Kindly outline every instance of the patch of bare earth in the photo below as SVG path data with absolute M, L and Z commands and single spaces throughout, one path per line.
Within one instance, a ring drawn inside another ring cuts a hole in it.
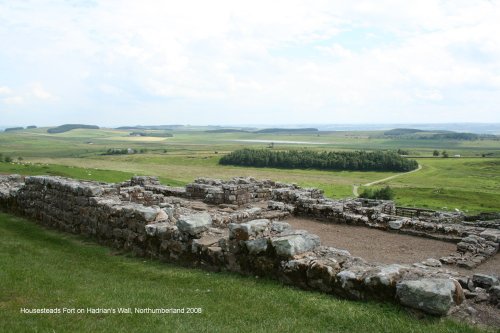
M 357 256 L 369 261 L 390 264 L 390 263 L 409 264 L 420 262 L 429 258 L 438 259 L 456 251 L 456 244 L 447 242 L 367 228 L 368 227 L 328 223 L 310 219 L 294 217 L 286 220 L 295 229 L 304 229 L 320 236 L 322 245 L 330 246 L 348 250 L 352 255 Z M 454 320 L 461 321 L 484 328 L 496 330 L 500 327 L 500 310 L 486 303 L 477 303 L 467 300 L 461 305 L 455 308 L 450 315 Z M 493 274 L 500 277 L 500 256 L 498 254 L 473 270 L 469 270 L 453 266 L 448 268 L 469 276 L 475 273 Z
M 391 263 L 408 264 L 417 263 L 429 258 L 439 259 L 441 257 L 446 256 L 456 251 L 456 244 L 447 242 L 373 229 L 361 226 L 356 226 L 341 224 L 335 224 L 304 218 L 293 217 L 286 220 L 295 229 L 304 229 L 320 236 L 322 245 L 348 250 L 352 255 L 357 256 L 369 261 L 391 264 Z M 459 271 L 467 275 L 477 272 L 488 274 L 500 275 L 500 256 L 497 255 L 472 271 L 455 267 L 450 267 L 451 269 Z

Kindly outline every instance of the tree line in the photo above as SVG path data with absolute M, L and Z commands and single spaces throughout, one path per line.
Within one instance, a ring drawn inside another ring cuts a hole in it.
M 65 124 L 56 127 L 50 128 L 47 131 L 48 133 L 53 134 L 62 133 L 76 129 L 99 129 L 99 127 L 95 125 L 75 124 Z
M 259 149 L 241 149 L 224 156 L 219 160 L 219 164 L 226 165 L 261 167 L 293 168 L 300 169 L 340 170 L 363 171 L 410 171 L 418 168 L 418 163 L 414 160 L 403 158 L 395 152 L 381 151 L 376 151 L 372 152 L 362 151 L 339 152 L 325 151 L 320 152 L 304 150 L 275 151 Z

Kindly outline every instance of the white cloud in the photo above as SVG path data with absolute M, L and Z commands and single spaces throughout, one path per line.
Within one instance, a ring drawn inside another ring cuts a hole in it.
M 52 94 L 45 90 L 40 83 L 35 83 L 32 88 L 32 92 L 33 96 L 41 100 L 54 100 L 55 98 Z
M 106 94 L 113 95 L 119 95 L 122 93 L 121 89 L 120 89 L 115 86 L 109 84 L 103 83 L 99 85 L 99 90 Z
M 441 92 L 438 90 L 422 90 L 424 91 L 418 90 L 415 94 L 416 97 L 423 100 L 434 101 L 439 101 L 443 100 L 443 96 Z
M 325 52 L 330 55 L 336 57 L 342 58 L 349 57 L 354 53 L 348 49 L 337 43 L 334 43 L 333 45 L 329 47 L 319 46 L 316 48 L 319 50 Z
M 463 113 L 463 120 L 500 121 L 493 106 L 500 104 L 500 33 L 500 3 L 480 0 L 447 2 L 428 0 L 409 2 L 390 0 L 374 1 L 263 1 L 145 1 L 96 1 L 95 7 L 48 1 L 30 2 L 23 5 L 0 4 L 0 37 L 4 41 L 0 59 L 7 69 L 2 78 L 9 87 L 30 87 L 22 93 L 28 113 L 35 102 L 43 114 L 43 101 L 57 100 L 59 105 L 46 108 L 62 117 L 81 117 L 74 110 L 94 110 L 96 118 L 120 105 L 123 121 L 134 118 L 138 108 L 145 122 L 169 120 L 174 112 L 179 121 L 193 123 L 258 121 L 260 116 L 272 122 L 311 122 L 317 117 L 317 122 L 396 121 L 394 114 L 406 121 L 425 121 L 431 113 L 434 119 L 447 118 L 450 113 Z M 484 110 L 480 118 L 467 110 L 472 104 Z M 164 120 L 154 110 L 163 110 Z M 44 82 L 33 85 L 29 82 Z
M 12 93 L 13 91 L 9 87 L 5 86 L 0 86 L 0 95 L 8 95 Z
M 5 98 L 2 100 L 5 104 L 14 105 L 22 104 L 24 101 L 23 97 L 19 96 L 12 96 L 14 97 L 9 97 Z

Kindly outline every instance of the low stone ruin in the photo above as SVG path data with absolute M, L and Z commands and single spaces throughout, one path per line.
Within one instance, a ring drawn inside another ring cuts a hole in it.
M 497 277 L 477 274 L 469 278 L 449 269 L 449 265 L 457 265 L 469 268 L 475 267 L 497 253 L 500 241 L 500 223 L 492 222 L 477 226 L 466 221 L 458 214 L 431 214 L 417 218 L 397 217 L 394 202 L 361 199 L 347 200 L 333 200 L 325 198 L 319 189 L 304 189 L 292 184 L 284 184 L 268 180 L 260 181 L 250 178 L 237 178 L 227 181 L 201 178 L 183 188 L 162 186 L 155 177 L 135 177 L 123 183 L 110 184 L 48 176 L 0 176 L 0 207 L 7 211 L 26 216 L 44 225 L 68 232 L 89 236 L 103 244 L 133 252 L 138 255 L 216 271 L 224 270 L 255 276 L 267 276 L 301 288 L 321 291 L 352 299 L 374 299 L 394 302 L 435 315 L 444 315 L 466 299 L 479 299 L 499 307 L 500 286 Z M 439 260 L 429 259 L 413 265 L 387 264 L 368 262 L 343 250 L 321 245 L 319 237 L 304 230 L 294 230 L 285 220 L 293 214 L 321 219 L 333 223 L 344 223 L 449 241 L 457 243 L 457 252 Z

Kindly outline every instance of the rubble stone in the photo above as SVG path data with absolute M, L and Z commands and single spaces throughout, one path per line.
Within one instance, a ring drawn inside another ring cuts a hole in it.
M 455 292 L 456 286 L 451 279 L 420 279 L 422 280 L 410 281 L 404 281 L 397 284 L 397 296 L 401 303 L 406 306 L 421 310 L 428 313 L 438 315 L 445 315 L 455 303 L 453 299 Z
M 278 256 L 285 257 L 292 257 L 298 254 L 311 251 L 320 245 L 320 241 L 318 236 L 311 234 L 305 233 L 303 234 L 294 234 L 272 238 L 271 242 Z
M 475 286 L 482 287 L 480 288 L 488 289 L 492 287 L 493 286 L 499 285 L 499 280 L 497 277 L 484 274 L 480 274 L 478 273 L 473 275 L 472 280 Z
M 185 232 L 192 236 L 195 236 L 207 230 L 212 223 L 211 216 L 207 213 L 197 213 L 199 214 L 188 215 L 184 215 L 179 218 L 177 222 L 177 226 L 181 232 Z

